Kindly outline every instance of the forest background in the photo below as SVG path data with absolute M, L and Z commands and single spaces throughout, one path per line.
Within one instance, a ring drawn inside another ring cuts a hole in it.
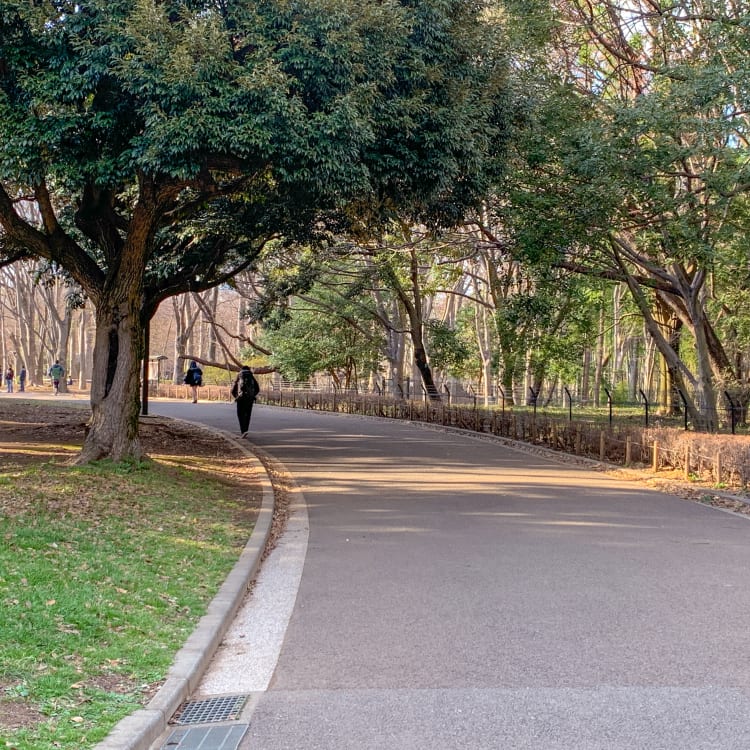
M 429 123 L 413 115 L 415 132 L 428 126 L 456 140 L 448 150 L 424 137 L 413 183 L 384 197 L 378 210 L 348 202 L 349 222 L 329 221 L 322 231 L 318 212 L 307 233 L 283 233 L 284 216 L 245 257 L 246 263 L 230 263 L 207 284 L 180 267 L 186 293 L 167 295 L 147 318 L 148 355 L 160 360 L 159 375 L 180 381 L 188 359 L 200 360 L 210 381 L 225 382 L 243 360 L 280 378 L 319 386 L 443 398 L 446 393 L 475 393 L 488 404 L 565 403 L 566 396 L 580 403 L 635 402 L 643 397 L 665 415 L 686 412 L 693 428 L 712 431 L 727 419 L 727 404 L 736 405 L 743 420 L 750 398 L 748 288 L 750 277 L 748 246 L 749 3 L 740 2 L 536 2 L 402 4 L 425 12 L 414 28 L 434 30 L 425 18 L 451 19 L 451 34 L 430 52 L 450 63 L 449 43 L 461 42 L 464 81 L 440 79 L 440 99 L 425 95 L 416 111 L 431 113 Z M 64 190 L 45 199 L 37 184 L 29 201 L 17 180 L 11 190 L 12 150 L 3 161 L 5 258 L 0 274 L 0 355 L 5 365 L 26 366 L 31 383 L 41 383 L 51 361 L 59 358 L 82 388 L 95 378 L 96 305 L 59 258 L 26 248 L 12 235 L 12 214 L 27 213 L 26 220 L 50 233 L 44 206 L 65 205 Z M 0 118 L 7 128 L 12 109 L 5 105 Z M 331 10 L 324 1 L 314 5 L 321 14 Z M 481 41 L 472 23 L 481 19 Z M 233 219 L 223 216 L 223 232 Z

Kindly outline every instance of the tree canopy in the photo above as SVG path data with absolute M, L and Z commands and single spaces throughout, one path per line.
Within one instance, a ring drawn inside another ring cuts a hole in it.
M 0 1 L 0 263 L 36 256 L 65 269 L 95 304 L 97 328 L 91 398 L 92 416 L 81 460 L 137 456 L 138 372 L 148 320 L 161 300 L 181 292 L 208 289 L 250 266 L 270 239 L 322 241 L 331 230 L 365 232 L 394 215 L 437 226 L 459 220 L 465 207 L 480 200 L 487 183 L 486 157 L 501 141 L 503 66 L 492 27 L 482 18 L 482 4 L 440 0 L 364 3 L 342 0 L 239 2 L 27 2 Z

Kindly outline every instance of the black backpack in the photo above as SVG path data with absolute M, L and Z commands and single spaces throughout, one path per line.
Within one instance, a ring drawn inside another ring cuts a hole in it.
M 245 399 L 254 399 L 258 392 L 257 383 L 252 373 L 247 371 L 242 371 L 240 374 L 237 397 Z
M 184 378 L 184 383 L 188 385 L 195 386 L 202 386 L 202 369 L 195 367 L 197 368 L 189 368 Z

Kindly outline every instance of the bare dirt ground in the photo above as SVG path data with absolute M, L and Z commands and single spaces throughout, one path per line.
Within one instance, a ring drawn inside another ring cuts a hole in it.
M 23 464 L 40 460 L 38 445 L 82 446 L 89 412 L 86 402 L 67 402 L 53 403 L 49 401 L 24 401 L 19 393 L 19 398 L 3 398 L 0 404 L 0 444 L 5 452 L 13 452 L 13 461 Z M 141 421 L 140 435 L 146 454 L 168 453 L 173 455 L 213 457 L 229 452 L 228 443 L 207 431 L 162 419 L 148 418 Z M 233 448 L 236 456 L 240 452 Z
M 89 416 L 88 401 L 54 403 L 50 400 L 38 401 L 24 401 L 19 393 L 18 399 L 12 397 L 0 399 L 0 467 L 6 460 L 20 466 L 52 459 L 73 460 L 84 439 L 86 422 Z M 141 418 L 139 433 L 144 452 L 149 456 L 166 458 L 198 471 L 212 473 L 231 489 L 240 486 L 246 491 L 257 470 L 257 465 L 247 461 L 247 454 L 231 442 L 209 430 L 159 417 Z M 261 454 L 260 459 L 273 485 L 275 500 L 274 522 L 266 554 L 270 552 L 283 529 L 288 511 L 288 493 L 289 479 L 274 462 Z M 260 508 L 260 488 L 256 486 L 253 505 Z

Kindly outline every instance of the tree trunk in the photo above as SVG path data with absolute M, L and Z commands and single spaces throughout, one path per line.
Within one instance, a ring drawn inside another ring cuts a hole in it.
M 633 402 L 637 401 L 639 388 L 641 384 L 640 379 L 640 340 L 634 336 L 630 336 L 626 341 L 627 358 L 628 388 L 629 399 Z
M 622 263 L 620 266 L 633 299 L 640 311 L 648 332 L 654 340 L 668 367 L 672 368 L 675 385 L 685 394 L 686 406 L 690 418 L 699 429 L 703 427 L 704 417 L 701 408 L 700 394 L 702 387 L 697 378 L 689 369 L 671 346 L 669 340 L 664 334 L 661 328 L 653 316 L 653 310 L 646 297 L 643 290 L 635 279 L 627 270 Z M 693 393 L 689 392 L 685 384 L 687 382 L 692 387 Z
M 188 358 L 188 349 L 200 312 L 199 307 L 193 308 L 192 294 L 185 294 L 178 297 L 172 297 L 172 303 L 174 312 L 175 330 L 173 384 L 182 384 L 184 375 L 187 368 L 185 363 Z
M 83 449 L 77 463 L 85 463 L 107 457 L 115 461 L 142 458 L 142 453 L 138 433 L 138 415 L 140 410 L 139 387 L 140 379 L 139 368 L 142 346 L 142 327 L 136 305 L 102 303 L 96 310 L 96 340 L 94 346 L 94 365 L 91 383 L 91 418 L 88 424 Z
M 591 380 L 591 374 L 592 352 L 590 347 L 586 347 L 583 353 L 582 369 L 581 374 L 581 381 L 579 397 L 582 402 L 586 403 L 590 400 Z
M 412 339 L 414 354 L 414 362 L 422 380 L 426 393 L 431 400 L 437 401 L 441 400 L 440 396 L 434 382 L 432 372 L 427 359 L 427 354 L 423 342 L 421 331 L 416 332 L 412 330 Z
M 482 305 L 475 305 L 475 328 L 476 338 L 481 360 L 483 387 L 483 400 L 485 406 L 489 406 L 491 394 L 490 391 L 492 380 L 492 361 L 491 340 L 487 309 Z
M 688 308 L 695 323 L 695 349 L 697 382 L 695 391 L 697 404 L 703 418 L 701 428 L 710 432 L 715 432 L 718 428 L 718 410 L 716 394 L 713 384 L 713 372 L 710 351 L 706 333 L 705 306 L 703 299 L 706 291 L 700 289 L 694 298 L 688 299 Z
M 6 322 L 4 314 L 0 314 L 0 372 L 4 373 L 10 363 L 9 360 L 6 331 Z
M 419 266 L 416 252 L 412 250 L 410 254 L 410 261 L 411 299 L 400 283 L 393 277 L 394 289 L 404 309 L 409 322 L 409 334 L 413 349 L 414 365 L 419 373 L 428 397 L 434 401 L 441 401 L 439 393 L 435 385 L 433 375 L 428 360 L 423 336 L 424 320 L 422 308 L 422 296 L 419 281 Z
M 501 380 L 501 385 L 503 392 L 501 396 L 505 405 L 511 407 L 515 405 L 514 390 L 514 369 L 505 367 L 502 371 Z
M 79 353 L 79 389 L 85 390 L 87 383 L 87 368 L 88 352 L 86 331 L 88 320 L 88 311 L 85 307 L 80 310 L 79 325 L 78 347 Z
M 143 355 L 145 322 L 153 312 L 148 300 L 144 300 L 144 287 L 145 259 L 152 240 L 155 223 L 152 207 L 140 203 L 135 206 L 126 244 L 122 252 L 118 268 L 113 270 L 96 301 L 96 333 L 94 349 L 91 394 L 92 415 L 89 421 L 83 447 L 77 463 L 81 464 L 107 457 L 116 462 L 141 459 L 142 451 L 138 433 L 138 423 L 140 408 L 140 366 Z
M 81 464 L 107 457 L 116 462 L 131 459 L 139 460 L 142 456 L 138 433 L 140 365 L 143 332 L 138 307 L 132 300 L 120 302 L 102 300 L 96 310 L 96 332 L 91 391 L 92 416 L 88 424 L 83 448 L 77 462 Z
M 72 310 L 66 308 L 62 316 L 59 317 L 59 347 L 56 358 L 65 368 L 65 374 L 59 385 L 59 392 L 64 393 L 68 392 L 68 379 L 71 375 L 72 368 L 69 355 L 71 330 L 72 326 Z
M 603 379 L 604 369 L 607 359 L 605 355 L 604 316 L 604 305 L 601 305 L 599 316 L 595 361 L 596 360 L 594 379 L 594 405 L 598 408 L 601 403 L 601 394 L 603 383 Z
M 207 357 L 210 361 L 216 361 L 217 357 L 217 337 L 215 323 L 218 316 L 219 288 L 216 287 L 205 295 L 205 301 L 210 307 L 210 317 L 206 320 L 208 344 Z

